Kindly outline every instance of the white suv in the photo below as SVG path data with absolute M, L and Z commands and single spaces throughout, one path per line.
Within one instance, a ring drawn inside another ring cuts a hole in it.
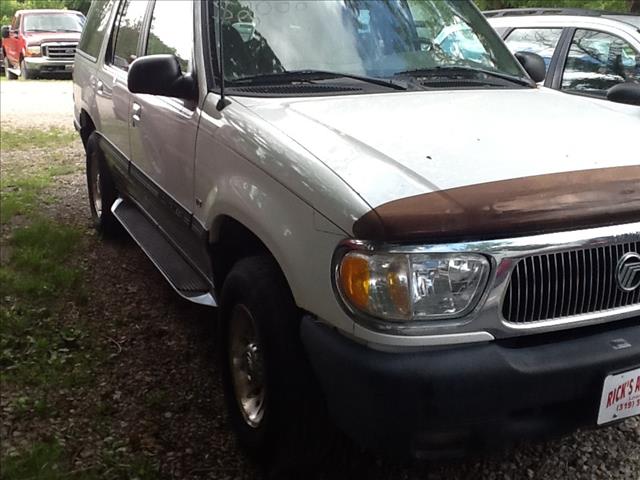
M 640 83 L 640 16 L 571 9 L 516 9 L 484 12 L 490 23 L 502 37 L 512 52 L 528 51 L 536 53 L 544 58 L 547 71 L 544 86 L 569 93 L 604 99 L 611 88 L 625 82 Z M 637 107 L 615 106 L 620 109 L 640 113 Z
M 74 72 L 75 121 L 86 148 L 90 204 L 96 227 L 106 235 L 124 226 L 183 298 L 217 308 L 220 365 L 230 421 L 243 445 L 262 458 L 311 464 L 332 442 L 328 418 L 360 445 L 389 454 L 453 455 L 614 422 L 640 413 L 640 390 L 628 387 L 640 384 L 640 170 L 637 149 L 627 140 L 638 136 L 640 120 L 539 86 L 528 76 L 543 79 L 544 63 L 532 53 L 514 58 L 471 1 L 260 1 L 122 1 L 94 2 L 78 50 Z

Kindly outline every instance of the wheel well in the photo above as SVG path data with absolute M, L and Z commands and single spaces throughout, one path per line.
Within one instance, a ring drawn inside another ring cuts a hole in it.
M 84 110 L 82 110 L 80 116 L 80 135 L 84 146 L 86 147 L 88 139 L 92 132 L 96 130 L 95 125 L 88 113 Z
M 250 230 L 238 221 L 228 216 L 225 216 L 215 222 L 215 227 L 213 231 L 217 233 L 215 241 L 210 244 L 211 257 L 213 260 L 213 278 L 216 289 L 220 292 L 225 279 L 233 266 L 239 259 L 254 255 L 265 254 L 274 257 L 264 243 Z

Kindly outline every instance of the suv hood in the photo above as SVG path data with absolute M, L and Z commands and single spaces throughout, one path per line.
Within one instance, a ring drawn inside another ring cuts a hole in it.
M 635 116 L 621 114 L 581 98 L 544 89 L 503 90 L 415 92 L 323 98 L 289 99 L 237 99 L 309 151 L 354 189 L 374 209 L 367 228 L 356 233 L 367 237 L 404 238 L 452 231 L 455 216 L 460 223 L 461 235 L 466 237 L 473 219 L 482 219 L 488 235 L 495 235 L 499 229 L 510 229 L 514 221 L 536 218 L 534 231 L 542 231 L 547 218 L 540 210 L 548 211 L 551 205 L 556 222 L 566 227 L 568 213 L 578 208 L 583 215 L 596 209 L 616 222 L 615 210 L 625 210 L 624 221 L 635 221 L 640 215 L 640 153 L 635 142 L 640 128 L 640 108 Z M 401 217 L 404 228 L 408 217 L 412 218 L 414 230 L 400 229 L 394 233 L 392 223 Z M 513 218 L 505 225 L 492 225 L 487 216 L 492 215 L 504 220 L 506 210 Z M 434 230 L 425 229 L 425 222 L 434 225 Z M 389 217 L 390 210 L 394 212 L 395 220 Z M 606 185 L 597 181 L 606 177 Z
M 52 42 L 78 42 L 82 33 L 78 32 L 76 33 L 70 32 L 25 32 L 25 38 L 29 45 L 40 45 L 41 43 Z

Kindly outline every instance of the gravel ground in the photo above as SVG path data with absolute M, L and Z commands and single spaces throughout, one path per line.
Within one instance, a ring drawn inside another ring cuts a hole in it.
M 79 386 L 52 392 L 48 401 L 56 413 L 46 418 L 21 415 L 6 406 L 25 392 L 15 391 L 1 392 L 2 415 L 1 437 L 2 455 L 41 439 L 56 438 L 72 455 L 72 463 L 79 472 L 104 464 L 105 452 L 116 451 L 121 465 L 132 464 L 134 459 L 144 458 L 157 468 L 157 477 L 169 479 L 248 479 L 261 477 L 258 469 L 238 448 L 225 420 L 221 388 L 216 370 L 212 323 L 216 311 L 188 304 L 180 299 L 131 240 L 101 241 L 90 227 L 83 172 L 59 177 L 49 192 L 53 199 L 45 213 L 59 222 L 76 226 L 84 232 L 90 246 L 79 261 L 85 272 L 84 284 L 89 294 L 87 305 L 71 305 L 58 321 L 71 326 L 81 318 L 90 320 L 96 343 L 110 354 L 91 371 L 97 387 L 89 389 Z M 400 463 L 384 460 L 349 445 L 320 471 L 303 477 L 317 480 L 346 478 L 389 479 L 615 479 L 640 480 L 640 419 L 636 418 L 601 430 L 580 432 L 548 443 L 518 447 L 509 452 L 497 452 L 493 456 L 446 463 Z M 69 125 L 67 102 L 59 101 L 60 114 L 48 110 L 45 125 Z M 81 166 L 84 160 L 80 142 L 61 150 L 70 162 Z M 49 87 L 26 81 L 11 91 L 31 96 L 31 87 L 41 93 Z M 35 156 L 33 152 L 2 159 L 4 163 L 33 163 Z M 2 82 L 2 122 L 5 122 L 5 99 L 7 82 Z M 105 405 L 98 420 L 94 415 L 95 405 Z M 60 98 L 69 83 L 61 83 Z M 134 470 L 120 478 L 135 478 Z M 20 125 L 34 125 L 27 119 Z
M 73 113 L 72 82 L 68 80 L 47 80 L 13 81 L 3 80 L 0 84 L 0 110 L 1 120 L 4 125 L 13 128 L 50 127 L 73 128 Z

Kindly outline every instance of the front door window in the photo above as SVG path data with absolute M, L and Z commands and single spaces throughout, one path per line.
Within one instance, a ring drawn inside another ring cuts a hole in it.
M 640 83 L 640 53 L 633 48 L 628 42 L 616 36 L 599 31 L 577 29 L 573 38 L 564 69 L 561 89 L 568 92 L 605 97 L 607 90 L 619 83 L 630 81 Z

